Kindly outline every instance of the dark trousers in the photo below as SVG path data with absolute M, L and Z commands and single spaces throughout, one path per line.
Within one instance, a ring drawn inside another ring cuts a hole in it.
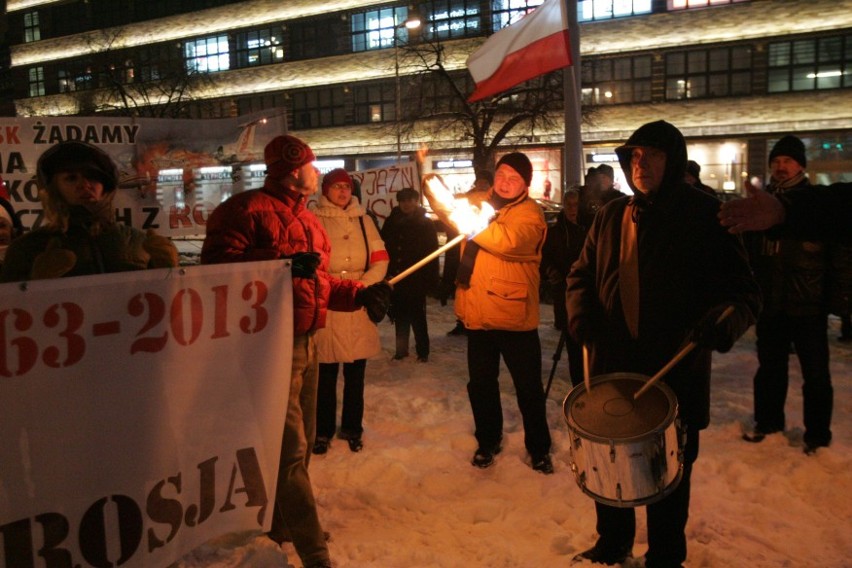
M 803 380 L 803 411 L 806 443 L 825 445 L 830 442 L 832 435 L 830 427 L 833 408 L 833 391 L 829 368 L 829 353 L 827 333 L 827 319 L 826 315 L 806 316 L 790 316 L 782 314 L 762 315 L 757 323 L 756 330 L 759 368 L 754 378 L 754 398 L 755 418 L 757 429 L 765 432 L 782 431 L 786 427 L 784 410 L 789 382 L 788 371 L 791 342 L 799 359 Z
M 409 354 L 409 346 L 410 332 L 413 331 L 415 342 L 415 350 L 418 357 L 427 358 L 430 352 L 430 342 L 426 314 L 426 296 L 411 296 L 393 301 L 393 308 L 396 345 L 395 354 L 401 356 Z
M 352 362 L 343 363 L 343 375 L 344 381 L 341 420 L 341 433 L 345 438 L 358 437 L 363 433 L 364 393 L 364 383 L 366 363 L 366 359 L 360 359 Z M 332 438 L 336 430 L 337 388 L 337 380 L 340 363 L 319 363 L 319 372 L 317 410 L 317 437 Z
M 469 375 L 468 392 L 475 424 L 475 436 L 480 446 L 486 448 L 495 446 L 502 438 L 503 420 L 499 383 L 500 357 L 502 356 L 513 380 L 525 433 L 525 447 L 531 456 L 540 457 L 550 452 L 551 440 L 547 421 L 544 391 L 542 384 L 541 347 L 537 329 L 528 331 L 469 330 L 467 357 Z
M 682 479 L 674 491 L 661 500 L 646 507 L 648 538 L 648 551 L 645 557 L 645 568 L 672 568 L 681 566 L 686 559 L 687 549 L 685 530 L 688 518 L 692 466 L 697 458 L 699 447 L 699 432 L 687 430 Z M 609 549 L 632 550 L 635 534 L 635 508 L 620 508 L 596 503 L 597 522 L 596 529 L 599 535 L 598 546 Z

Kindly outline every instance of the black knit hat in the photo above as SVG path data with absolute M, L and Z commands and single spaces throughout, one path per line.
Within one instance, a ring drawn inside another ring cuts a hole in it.
M 116 189 L 119 176 L 117 168 L 109 155 L 99 148 L 88 143 L 79 141 L 65 141 L 48 148 L 39 158 L 37 164 L 37 173 L 38 183 L 42 188 L 46 188 L 53 176 L 60 172 L 73 172 L 80 171 L 88 178 L 102 182 L 105 192 L 110 192 Z
M 696 161 L 692 160 L 688 160 L 686 167 L 686 172 L 696 179 L 700 179 L 700 175 L 701 167 Z
M 410 199 L 419 200 L 420 195 L 418 191 L 413 189 L 414 188 L 406 187 L 401 189 L 397 193 L 397 201 L 401 201 L 406 199 Z
M 497 162 L 497 169 L 501 164 L 506 164 L 517 172 L 524 179 L 526 187 L 530 187 L 533 171 L 532 165 L 529 159 L 525 154 L 518 152 L 514 152 L 505 155 Z
M 776 156 L 786 156 L 791 158 L 801 165 L 803 169 L 807 167 L 807 162 L 804 143 L 798 137 L 791 135 L 786 135 L 779 140 L 773 147 L 769 155 L 769 163 L 771 163 Z

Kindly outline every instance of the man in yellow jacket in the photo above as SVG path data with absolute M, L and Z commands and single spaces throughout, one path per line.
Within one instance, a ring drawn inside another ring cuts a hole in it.
M 465 242 L 456 280 L 455 312 L 468 331 L 468 391 L 475 423 L 475 436 L 479 445 L 471 464 L 481 468 L 489 467 L 502 448 L 503 421 L 499 382 L 499 364 L 502 356 L 514 383 L 525 432 L 525 444 L 533 470 L 546 474 L 554 473 L 550 455 L 551 441 L 546 415 L 545 396 L 541 378 L 541 345 L 538 333 L 539 317 L 539 266 L 547 225 L 540 206 L 528 196 L 533 167 L 526 155 L 516 152 L 502 157 L 497 164 L 493 188 L 470 197 L 471 202 L 486 200 L 497 211 L 486 228 Z

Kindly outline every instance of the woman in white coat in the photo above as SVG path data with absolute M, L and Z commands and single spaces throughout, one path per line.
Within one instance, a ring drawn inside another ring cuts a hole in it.
M 327 311 L 326 327 L 316 333 L 319 365 L 316 435 L 313 454 L 325 454 L 336 431 L 337 381 L 340 363 L 343 363 L 344 382 L 340 437 L 347 440 L 351 451 L 357 452 L 362 449 L 365 368 L 367 358 L 376 355 L 381 348 L 378 330 L 363 308 L 354 312 Z M 314 212 L 324 226 L 332 244 L 329 271 L 331 275 L 343 279 L 359 280 L 367 286 L 385 279 L 389 257 L 374 221 L 365 214 L 357 198 L 352 196 L 353 184 L 351 177 L 342 169 L 335 169 L 325 175 L 322 181 L 322 194 Z

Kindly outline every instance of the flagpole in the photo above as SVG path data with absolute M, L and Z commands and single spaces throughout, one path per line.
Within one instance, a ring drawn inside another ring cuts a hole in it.
M 565 130 L 564 135 L 563 164 L 563 178 L 564 184 L 563 191 L 575 186 L 581 185 L 584 168 L 584 161 L 582 145 L 581 118 L 581 79 L 580 36 L 577 13 L 577 0 L 562 0 L 565 2 L 570 44 L 572 66 L 563 69 L 563 97 Z

